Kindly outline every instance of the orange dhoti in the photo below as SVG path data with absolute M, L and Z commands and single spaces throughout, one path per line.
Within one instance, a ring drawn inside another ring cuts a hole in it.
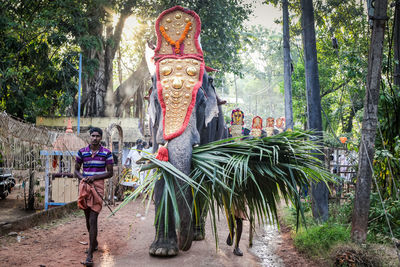
M 79 189 L 78 206 L 79 208 L 84 210 L 89 208 L 98 213 L 101 211 L 102 207 L 102 202 L 103 202 L 102 198 L 104 194 L 104 180 L 99 180 L 92 182 L 94 183 L 89 184 L 81 180 L 79 185 Z

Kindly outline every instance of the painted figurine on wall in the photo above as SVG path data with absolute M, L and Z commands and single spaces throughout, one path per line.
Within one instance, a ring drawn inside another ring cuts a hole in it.
M 232 110 L 231 117 L 231 126 L 229 129 L 230 135 L 233 137 L 238 137 L 243 135 L 244 116 L 244 113 L 238 108 L 234 110 Z
M 275 135 L 274 134 L 274 118 L 272 117 L 268 117 L 267 119 L 265 131 L 268 137 L 269 136 Z
M 250 134 L 251 136 L 256 137 L 258 138 L 262 136 L 262 118 L 258 116 L 257 116 L 253 118 L 252 124 L 252 128 Z
M 285 129 L 285 117 L 280 117 L 276 119 L 276 125 L 275 123 L 276 128 L 278 131 L 278 133 L 282 133 Z

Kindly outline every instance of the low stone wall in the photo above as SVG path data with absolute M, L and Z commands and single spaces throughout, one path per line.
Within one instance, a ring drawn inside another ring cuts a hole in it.
M 75 201 L 65 205 L 49 209 L 50 210 L 40 212 L 18 219 L 14 221 L 7 222 L 3 222 L 0 226 L 0 237 L 10 232 L 15 232 L 22 231 L 29 228 L 45 223 L 49 222 L 52 220 L 61 218 L 68 215 L 73 211 L 78 210 L 77 202 Z

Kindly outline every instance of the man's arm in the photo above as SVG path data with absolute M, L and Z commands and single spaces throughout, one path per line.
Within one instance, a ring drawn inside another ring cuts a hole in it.
M 82 164 L 77 162 L 75 164 L 75 169 L 74 173 L 75 177 L 76 177 L 80 180 L 85 178 L 83 176 L 82 173 L 80 172 L 81 166 Z

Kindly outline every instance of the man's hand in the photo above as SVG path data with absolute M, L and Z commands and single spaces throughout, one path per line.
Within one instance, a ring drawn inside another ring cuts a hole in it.
M 93 178 L 95 177 L 92 176 L 85 178 L 83 181 L 87 183 L 93 183 L 95 179 Z

